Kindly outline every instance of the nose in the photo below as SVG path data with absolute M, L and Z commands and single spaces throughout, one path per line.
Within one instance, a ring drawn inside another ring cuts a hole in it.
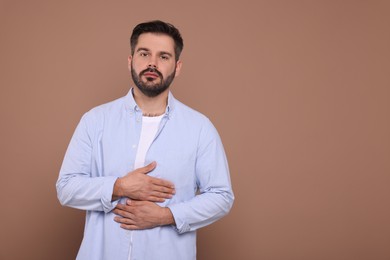
M 158 69 L 157 68 L 157 58 L 151 57 L 149 61 L 148 68 Z

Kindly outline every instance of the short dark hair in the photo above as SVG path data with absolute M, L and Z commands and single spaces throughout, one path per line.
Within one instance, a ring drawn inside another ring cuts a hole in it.
M 176 62 L 179 58 L 181 53 L 184 46 L 182 37 L 178 29 L 173 26 L 172 24 L 157 20 L 147 22 L 138 24 L 133 30 L 130 40 L 131 53 L 133 56 L 135 49 L 136 44 L 137 46 L 139 36 L 144 33 L 148 33 L 165 34 L 171 37 L 174 41 L 175 45 L 174 50 L 175 48 L 175 56 Z

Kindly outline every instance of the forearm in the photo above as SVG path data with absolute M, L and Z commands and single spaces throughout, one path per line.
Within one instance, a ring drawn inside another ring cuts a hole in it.
M 62 205 L 84 210 L 104 211 L 109 212 L 116 206 L 116 202 L 112 200 L 112 191 L 116 177 L 111 176 L 105 177 L 89 177 L 69 175 L 61 176 L 61 174 L 56 184 L 58 199 Z
M 174 218 L 175 224 L 177 229 L 179 233 L 184 233 L 189 231 L 193 231 L 208 225 L 216 221 L 226 215 L 230 210 L 233 204 L 234 196 L 231 190 L 230 191 L 218 192 L 219 193 L 210 192 L 206 192 L 196 196 L 191 200 L 189 201 L 171 205 L 167 205 L 171 211 Z

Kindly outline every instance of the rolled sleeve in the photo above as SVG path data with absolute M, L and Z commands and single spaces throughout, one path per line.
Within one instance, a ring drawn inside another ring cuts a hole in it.
M 191 227 L 188 222 L 185 221 L 186 217 L 186 213 L 185 215 L 182 209 L 181 211 L 180 205 L 179 207 L 178 204 L 174 204 L 176 205 L 171 205 L 167 206 L 171 211 L 175 221 L 176 226 L 175 227 L 176 231 L 180 234 L 187 232 L 191 230 Z
M 118 203 L 120 199 L 112 201 L 112 197 L 114 185 L 118 177 L 110 176 L 107 177 L 106 177 L 103 183 L 101 199 L 101 201 L 103 209 L 104 212 L 107 213 L 114 209 Z

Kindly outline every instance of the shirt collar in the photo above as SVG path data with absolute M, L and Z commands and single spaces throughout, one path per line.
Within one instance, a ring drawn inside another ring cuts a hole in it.
M 133 92 L 133 88 L 131 88 L 125 97 L 125 107 L 127 111 L 129 111 L 134 112 L 139 110 L 139 108 L 137 104 L 134 99 Z M 168 96 L 168 103 L 165 114 L 169 116 L 173 111 L 174 109 L 175 100 L 176 100 L 171 92 L 172 91 L 169 91 Z

